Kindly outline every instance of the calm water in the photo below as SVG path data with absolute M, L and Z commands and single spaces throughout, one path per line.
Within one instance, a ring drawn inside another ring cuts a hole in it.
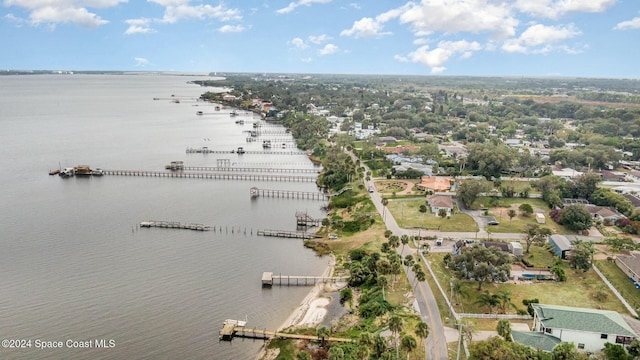
M 218 331 L 225 318 L 247 318 L 250 326 L 274 328 L 281 324 L 309 291 L 303 287 L 261 289 L 260 278 L 262 271 L 315 275 L 321 273 L 328 261 L 302 246 L 302 240 L 256 237 L 255 229 L 295 229 L 295 210 L 306 210 L 313 217 L 320 217 L 322 202 L 271 198 L 250 199 L 250 187 L 317 191 L 314 183 L 240 181 L 111 176 L 67 179 L 46 175 L 50 169 L 85 164 L 95 168 L 160 170 L 172 160 L 184 160 L 186 165 L 216 166 L 216 159 L 228 159 L 233 163 L 271 163 L 275 167 L 314 167 L 305 156 L 289 155 L 184 154 L 186 146 L 228 150 L 241 146 L 249 150 L 262 150 L 260 142 L 246 143 L 243 130 L 250 130 L 254 120 L 251 115 L 240 115 L 246 125 L 238 125 L 225 109 L 215 114 L 212 106 L 194 101 L 206 89 L 186 82 L 202 78 L 164 75 L 51 75 L 43 76 L 0 77 L 0 181 L 2 188 L 0 195 L 0 338 L 55 341 L 113 339 L 116 347 L 108 349 L 0 349 L 1 359 L 242 359 L 255 357 L 263 343 L 259 341 L 218 342 Z M 220 233 L 162 229 L 136 229 L 137 222 L 150 219 L 202 223 L 223 228 Z M 172 95 L 182 101 L 178 104 L 171 102 Z M 196 111 L 204 111 L 206 115 L 196 117 Z

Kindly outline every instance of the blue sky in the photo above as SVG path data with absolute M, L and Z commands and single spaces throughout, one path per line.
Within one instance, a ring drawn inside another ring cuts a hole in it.
M 188 71 L 193 72 L 262 72 L 355 74 L 564 76 L 640 78 L 640 0 L 429 0 L 406 2 L 395 0 L 319 0 L 271 1 L 249 0 L 236 1 L 160 0 L 4 0 L 0 12 L 0 29 L 4 45 L 0 60 L 0 68 L 9 69 Z

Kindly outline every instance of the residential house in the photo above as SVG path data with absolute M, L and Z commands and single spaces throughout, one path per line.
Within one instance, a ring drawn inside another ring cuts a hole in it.
M 420 183 L 415 185 L 417 189 L 438 192 L 442 192 L 447 191 L 451 189 L 455 182 L 454 178 L 447 177 L 431 176 L 423 176 Z
M 636 170 L 630 170 L 627 174 L 627 178 L 631 181 L 636 182 L 640 182 L 640 171 Z
M 633 194 L 627 194 L 629 193 L 621 195 L 623 196 L 630 201 L 633 207 L 636 208 L 640 207 L 640 198 L 637 196 Z
M 622 172 L 606 170 L 602 170 L 599 172 L 601 176 L 603 181 L 623 182 L 625 179 L 626 173 Z
M 508 139 L 504 141 L 504 144 L 507 146 L 515 147 L 519 147 L 523 145 L 520 139 L 515 139 Z
M 431 208 L 431 213 L 438 214 L 441 209 L 445 210 L 448 216 L 450 216 L 453 209 L 453 204 L 452 197 L 448 195 L 442 195 L 439 194 L 435 195 L 428 195 L 426 198 L 428 204 Z
M 566 259 L 568 254 L 572 248 L 571 242 L 563 235 L 554 234 L 549 236 L 548 236 L 547 240 L 551 247 L 554 254 L 562 259 Z
M 503 242 L 499 242 L 485 241 L 480 244 L 486 248 L 496 247 L 500 249 L 502 252 L 506 252 L 508 253 L 512 252 L 510 250 L 509 243 Z
M 621 214 L 612 207 L 608 207 L 592 205 L 587 205 L 586 208 L 593 217 L 594 219 L 598 219 L 604 222 L 608 222 L 612 223 L 625 216 Z
M 640 254 L 634 251 L 628 255 L 620 254 L 616 255 L 615 260 L 616 264 L 628 277 L 636 286 L 638 288 L 640 288 Z
M 565 180 L 570 180 L 576 177 L 583 175 L 583 173 L 574 169 L 568 168 L 562 168 L 564 169 L 556 170 L 552 170 L 553 175 L 561 177 L 567 179 Z
M 620 314 L 614 311 L 551 305 L 533 303 L 532 305 L 534 312 L 532 332 L 547 334 L 556 338 L 562 342 L 574 343 L 579 350 L 595 353 L 603 348 L 606 343 L 628 345 L 637 337 L 636 333 Z

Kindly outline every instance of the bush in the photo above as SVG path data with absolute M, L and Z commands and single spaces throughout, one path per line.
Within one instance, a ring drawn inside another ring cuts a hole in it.
M 351 289 L 349 288 L 345 288 L 340 291 L 340 303 L 343 304 L 353 299 L 353 293 Z

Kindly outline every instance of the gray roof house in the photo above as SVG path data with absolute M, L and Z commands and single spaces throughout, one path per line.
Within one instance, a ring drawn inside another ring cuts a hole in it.
M 547 334 L 556 338 L 563 342 L 573 342 L 579 350 L 589 352 L 596 352 L 602 349 L 605 343 L 627 345 L 637 338 L 637 334 L 619 313 L 613 311 L 541 304 L 531 304 L 534 311 L 534 321 L 532 331 Z
M 555 255 L 561 258 L 561 259 L 565 259 L 568 253 L 572 247 L 571 243 L 564 235 L 554 234 L 549 236 L 547 240 L 551 247 Z

